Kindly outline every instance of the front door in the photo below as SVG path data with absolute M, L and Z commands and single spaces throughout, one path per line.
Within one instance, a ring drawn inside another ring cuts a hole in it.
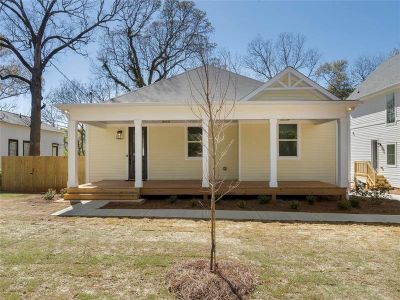
M 371 140 L 371 162 L 372 166 L 376 171 L 378 167 L 378 141 L 376 140 Z
M 135 178 L 135 128 L 133 127 L 129 127 L 129 180 L 134 180 Z M 142 179 L 145 180 L 147 179 L 147 127 L 142 127 Z

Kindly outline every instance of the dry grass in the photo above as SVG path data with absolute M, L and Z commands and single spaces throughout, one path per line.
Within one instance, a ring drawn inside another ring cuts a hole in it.
M 209 271 L 210 266 L 208 260 L 201 259 L 188 262 L 174 264 L 167 273 L 166 278 L 168 283 L 169 289 L 177 295 L 179 299 L 192 300 L 232 300 L 243 299 L 254 291 L 258 283 L 257 274 L 254 267 L 233 261 L 219 261 L 217 270 L 214 274 Z
M 164 275 L 173 264 L 196 259 L 206 259 L 209 252 L 208 223 L 204 221 L 109 218 L 71 218 L 53 217 L 48 214 L 68 205 L 41 200 L 40 196 L 8 198 L 0 194 L 0 299 L 172 299 L 173 295 L 168 290 Z M 217 221 L 218 254 L 220 259 L 234 260 L 254 264 L 260 271 L 260 283 L 250 298 L 262 299 L 400 299 L 400 227 L 385 226 L 284 223 L 268 223 Z

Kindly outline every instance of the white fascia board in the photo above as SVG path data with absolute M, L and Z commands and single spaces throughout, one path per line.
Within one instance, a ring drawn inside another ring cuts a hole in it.
M 270 101 L 264 102 L 237 102 L 233 112 L 229 116 L 230 119 L 241 120 L 260 120 L 272 118 L 291 119 L 333 119 L 343 117 L 350 110 L 357 106 L 358 101 L 280 101 L 274 102 Z M 86 122 L 95 122 L 108 121 L 112 122 L 121 121 L 127 121 L 137 119 L 152 121 L 168 120 L 175 121 L 182 121 L 197 120 L 200 118 L 194 114 L 191 106 L 182 104 L 178 105 L 139 105 L 131 103 L 128 105 L 98 105 L 94 106 L 78 105 L 69 106 L 69 114 L 71 120 Z

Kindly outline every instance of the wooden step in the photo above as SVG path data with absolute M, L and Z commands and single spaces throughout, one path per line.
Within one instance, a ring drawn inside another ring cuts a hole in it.
M 75 193 L 69 194 L 71 193 L 68 193 L 64 195 L 64 199 L 67 200 L 136 200 L 139 198 L 137 193 L 123 194 L 104 194 L 106 193 L 100 194 L 81 193 L 79 194 Z
M 76 188 L 68 188 L 67 191 L 68 194 L 103 194 L 101 193 L 108 194 L 124 194 L 139 193 L 138 189 L 134 188 L 84 188 L 80 188 L 74 187 Z

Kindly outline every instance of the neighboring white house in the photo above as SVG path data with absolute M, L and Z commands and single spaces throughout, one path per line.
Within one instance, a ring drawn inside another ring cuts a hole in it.
M 30 117 L 4 111 L 0 111 L 0 169 L 1 167 L 1 156 L 29 156 L 30 124 Z M 64 132 L 46 123 L 42 123 L 41 142 L 41 156 L 62 156 L 64 153 Z
M 378 174 L 384 175 L 393 187 L 400 187 L 400 167 L 399 163 L 400 153 L 400 55 L 395 55 L 380 65 L 375 71 L 371 73 L 363 83 L 349 96 L 349 100 L 360 100 L 361 104 L 357 108 L 351 115 L 351 155 L 352 169 L 353 171 L 355 161 L 369 161 Z

